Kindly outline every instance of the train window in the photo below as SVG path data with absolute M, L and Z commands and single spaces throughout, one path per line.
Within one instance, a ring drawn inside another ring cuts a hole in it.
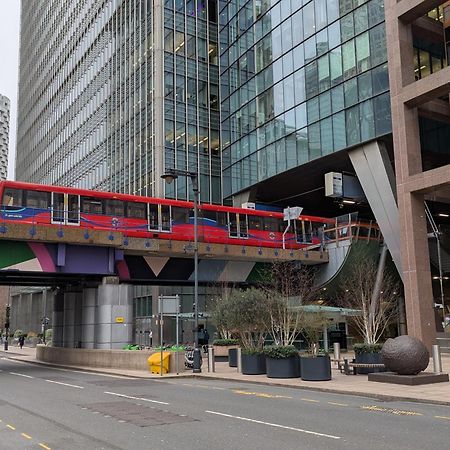
M 261 217 L 255 216 L 248 216 L 249 229 L 252 230 L 261 230 L 263 225 L 262 221 L 263 222 Z
M 147 204 L 143 203 L 139 203 L 129 202 L 127 204 L 127 217 L 131 218 L 142 219 L 146 219 Z
M 2 207 L 6 208 L 6 209 L 23 206 L 22 198 L 23 196 L 23 191 L 18 189 L 6 188 L 3 195 L 2 203 Z
M 237 214 L 235 213 L 229 213 L 229 233 L 230 237 L 238 237 L 238 233 Z
M 120 200 L 115 200 L 107 199 L 105 202 L 105 214 L 107 215 L 124 217 L 124 202 Z
M 41 191 L 25 191 L 26 201 L 26 206 L 32 208 L 43 209 L 47 209 L 50 204 L 50 193 Z
M 161 205 L 161 230 L 164 231 L 170 231 L 171 229 L 170 210 L 170 206 L 168 205 Z
M 201 210 L 200 212 L 202 216 L 204 219 L 208 219 L 213 221 L 216 222 L 216 211 L 206 210 Z
M 149 204 L 149 229 L 152 230 L 159 230 L 158 206 L 158 205 L 153 204 Z
M 176 207 L 172 207 L 172 218 L 175 224 L 184 224 L 189 223 L 189 210 L 186 208 Z
M 224 212 L 217 212 L 216 217 L 217 225 L 223 227 L 227 227 L 227 214 Z
M 102 199 L 90 197 L 81 197 L 81 212 L 84 213 L 92 214 L 96 214 L 100 215 L 103 214 L 103 203 Z
M 269 231 L 274 232 L 279 231 L 277 218 L 271 217 L 264 217 L 263 220 L 263 227 L 264 231 Z
M 247 215 L 243 214 L 239 214 L 239 236 L 242 238 L 248 238 L 248 230 L 247 219 Z

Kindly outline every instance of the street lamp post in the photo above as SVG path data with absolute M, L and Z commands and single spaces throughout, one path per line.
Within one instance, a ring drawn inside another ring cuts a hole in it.
M 194 348 L 193 369 L 193 373 L 201 373 L 201 357 L 199 345 L 198 326 L 198 206 L 199 196 L 198 173 L 196 172 L 174 169 L 168 169 L 161 177 L 169 184 L 171 183 L 180 176 L 190 177 L 194 196 Z

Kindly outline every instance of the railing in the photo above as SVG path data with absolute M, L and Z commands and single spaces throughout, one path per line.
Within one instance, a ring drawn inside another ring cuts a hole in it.
M 334 225 L 323 229 L 322 246 L 334 242 L 338 246 L 341 241 L 364 241 L 368 242 L 373 241 L 382 242 L 383 238 L 378 225 L 372 221 L 367 222 L 358 220 L 356 213 L 336 217 Z

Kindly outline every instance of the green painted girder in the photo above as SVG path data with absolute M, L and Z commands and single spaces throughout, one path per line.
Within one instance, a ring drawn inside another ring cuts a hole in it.
M 16 264 L 24 262 L 36 258 L 35 254 L 33 253 L 31 249 L 26 242 L 16 241 L 0 241 L 0 269 Z

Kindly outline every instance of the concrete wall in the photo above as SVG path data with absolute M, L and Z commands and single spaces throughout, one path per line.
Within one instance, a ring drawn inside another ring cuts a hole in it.
M 129 370 L 138 370 L 149 371 L 147 360 L 150 355 L 156 352 L 140 350 L 142 351 L 85 349 L 63 348 L 49 347 L 42 345 L 38 345 L 36 351 L 36 359 L 40 361 L 56 364 L 87 367 L 124 369 Z M 170 373 L 176 373 L 176 353 L 171 353 L 170 366 Z M 179 371 L 184 372 L 184 352 L 179 352 Z

